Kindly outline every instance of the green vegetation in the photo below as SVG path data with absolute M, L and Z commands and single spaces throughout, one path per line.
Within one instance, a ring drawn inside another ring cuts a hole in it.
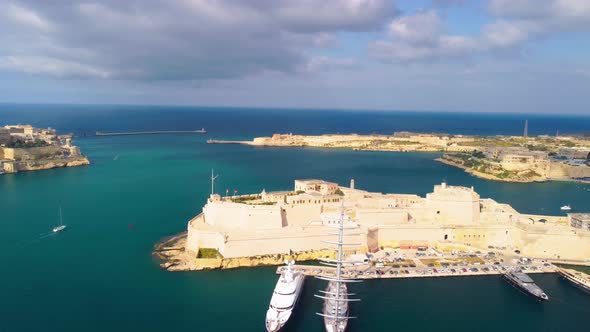
M 485 146 L 506 147 L 513 147 L 522 145 L 520 143 L 513 140 L 492 139 L 488 138 L 481 138 L 473 141 L 467 142 L 462 142 L 461 145 L 466 146 Z
M 43 140 L 39 139 L 35 139 L 34 141 L 24 141 L 20 139 L 14 139 L 7 143 L 6 143 L 5 147 L 10 148 L 23 148 L 44 147 L 49 145 L 49 144 Z
M 530 144 L 528 145 L 527 146 L 528 150 L 533 151 L 549 151 L 549 148 L 547 146 L 543 145 L 536 145 Z
M 344 196 L 344 194 L 340 188 L 339 188 L 337 189 L 336 189 L 334 193 L 341 196 Z
M 259 195 L 250 195 L 248 196 L 241 196 L 233 198 L 232 197 L 232 202 L 237 203 L 242 203 L 254 200 L 259 199 L 262 197 Z
M 480 151 L 474 150 L 472 153 L 472 155 L 473 157 L 482 159 L 485 158 L 485 154 L 484 153 Z
M 522 174 L 522 176 L 529 178 L 536 177 L 540 177 L 541 175 L 536 172 L 532 170 L 528 170 L 528 171 Z
M 197 256 L 197 258 L 223 258 L 223 257 L 216 248 L 199 248 Z
M 504 179 L 509 177 L 511 173 L 509 172 L 511 171 L 505 170 L 504 171 L 496 176 L 499 178 Z
M 276 205 L 277 202 L 260 202 L 262 203 L 258 203 L 255 205 Z

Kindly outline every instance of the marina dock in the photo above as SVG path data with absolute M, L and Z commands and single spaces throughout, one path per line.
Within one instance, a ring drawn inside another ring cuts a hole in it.
M 386 267 L 379 267 L 364 265 L 360 266 L 348 267 L 343 269 L 343 277 L 351 279 L 379 279 L 402 278 L 446 277 L 476 276 L 495 275 L 501 275 L 513 268 L 519 268 L 528 274 L 541 273 L 557 273 L 557 268 L 553 265 L 533 264 L 535 265 L 475 265 L 459 266 L 441 269 L 437 268 L 418 267 L 412 268 L 384 266 Z M 322 277 L 334 277 L 335 269 L 331 267 L 304 265 L 293 265 L 293 270 L 302 272 L 305 276 Z M 277 268 L 277 274 L 280 274 L 285 267 L 281 266 Z
M 208 132 L 203 128 L 199 130 L 185 131 L 155 131 L 133 132 L 113 132 L 109 133 L 99 132 L 98 131 L 94 134 L 97 136 L 116 136 L 139 135 L 145 135 L 168 134 L 204 134 Z

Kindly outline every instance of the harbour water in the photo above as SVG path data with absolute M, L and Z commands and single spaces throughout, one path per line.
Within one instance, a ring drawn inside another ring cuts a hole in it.
M 590 211 L 590 185 L 571 183 L 508 184 L 477 179 L 460 170 L 431 161 L 437 154 L 413 153 L 358 152 L 343 150 L 262 148 L 236 145 L 207 145 L 206 139 L 247 139 L 276 132 L 313 133 L 334 132 L 385 133 L 402 130 L 492 134 L 520 134 L 524 115 L 413 114 L 407 113 L 218 109 L 94 106 L 0 106 L 0 123 L 29 123 L 78 133 L 75 142 L 92 161 L 90 166 L 0 176 L 0 294 L 0 331 L 263 331 L 266 310 L 277 277 L 275 267 L 200 272 L 172 273 L 161 270 L 151 254 L 153 244 L 163 237 L 185 230 L 187 220 L 199 212 L 210 190 L 208 179 L 212 167 L 220 174 L 217 188 L 221 194 L 227 189 L 243 193 L 292 188 L 292 179 L 316 177 L 347 184 L 354 177 L 357 187 L 373 191 L 425 194 L 443 179 L 454 185 L 474 186 L 481 195 L 509 203 L 522 212 L 561 215 L 560 206 L 570 204 L 575 211 Z M 350 322 L 350 331 L 420 331 L 443 330 L 466 331 L 585 331 L 589 330 L 590 297 L 553 274 L 531 276 L 551 298 L 546 304 L 531 301 L 496 276 L 453 278 L 372 280 L 350 287 L 363 301 L 352 305 L 352 314 L 361 318 Z M 323 331 L 322 319 L 314 313 L 321 310 L 321 301 L 312 296 L 326 284 L 310 278 L 287 331 Z M 590 131 L 589 117 L 529 117 L 529 133 L 579 132 Z M 95 131 L 193 130 L 205 127 L 207 135 L 174 135 L 107 137 L 80 136 Z M 59 221 L 59 204 L 67 229 L 55 235 L 49 233 Z

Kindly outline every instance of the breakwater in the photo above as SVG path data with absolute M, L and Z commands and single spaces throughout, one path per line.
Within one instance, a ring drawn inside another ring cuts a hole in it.
M 204 134 L 208 132 L 203 128 L 202 129 L 189 131 L 153 131 L 131 132 L 114 132 L 106 133 L 97 131 L 95 134 L 97 136 L 118 136 L 141 135 L 145 135 L 168 134 Z

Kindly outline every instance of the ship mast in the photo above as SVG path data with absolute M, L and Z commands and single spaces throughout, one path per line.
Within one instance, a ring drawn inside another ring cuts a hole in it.
M 321 241 L 332 245 L 336 245 L 336 259 L 329 259 L 319 258 L 321 264 L 335 267 L 335 277 L 330 277 L 318 276 L 316 278 L 336 283 L 336 290 L 332 292 L 321 292 L 325 295 L 314 295 L 327 301 L 333 301 L 336 309 L 332 312 L 317 313 L 317 314 L 331 320 L 333 331 L 340 332 L 339 327 L 341 323 L 351 318 L 357 318 L 348 316 L 348 309 L 345 315 L 340 312 L 341 305 L 348 302 L 361 300 L 348 298 L 348 294 L 343 293 L 343 283 L 360 282 L 357 280 L 342 277 L 342 270 L 344 264 L 350 265 L 356 263 L 351 261 L 344 262 L 343 257 L 343 246 L 357 246 L 361 244 L 357 243 L 344 243 L 344 235 L 359 235 L 357 234 L 344 234 L 345 230 L 358 229 L 355 227 L 345 227 L 344 223 L 345 219 L 345 210 L 344 201 L 342 198 L 339 218 L 337 227 L 331 226 L 327 226 L 338 230 L 337 234 L 331 233 L 328 234 L 337 235 L 337 242 L 325 241 Z
M 214 193 L 214 181 L 220 176 L 218 175 L 214 175 L 214 171 L 212 168 L 211 173 L 211 195 L 215 194 Z

